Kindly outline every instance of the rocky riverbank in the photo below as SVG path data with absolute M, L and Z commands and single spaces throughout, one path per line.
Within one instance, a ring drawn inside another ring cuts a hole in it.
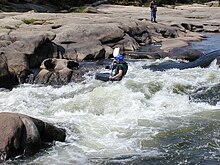
M 209 7 L 205 5 L 178 6 L 174 8 L 164 7 L 158 8 L 158 23 L 151 23 L 149 19 L 150 12 L 148 8 L 142 7 L 111 5 L 104 4 L 96 7 L 91 7 L 87 9 L 87 13 L 39 13 L 33 10 L 25 13 L 12 12 L 8 13 L 0 13 L 1 22 L 0 23 L 0 32 L 1 44 L 0 49 L 1 53 L 0 58 L 0 78 L 1 80 L 0 87 L 10 88 L 17 84 L 27 82 L 32 83 L 53 85 L 54 84 L 66 84 L 73 81 L 83 81 L 83 75 L 90 70 L 105 65 L 99 65 L 101 60 L 111 58 L 114 47 L 120 47 L 124 53 L 136 50 L 145 45 L 150 44 L 161 44 L 161 53 L 156 58 L 161 58 L 175 54 L 174 48 L 187 46 L 188 41 L 200 41 L 204 36 L 196 32 L 212 32 L 219 33 L 220 25 L 220 8 L 216 7 Z M 82 61 L 94 61 L 92 65 L 82 65 Z M 182 51 L 177 51 L 180 55 Z

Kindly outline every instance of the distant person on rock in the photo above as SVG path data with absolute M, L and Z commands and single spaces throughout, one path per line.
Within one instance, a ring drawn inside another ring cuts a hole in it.
M 156 18 L 157 7 L 157 3 L 156 0 L 152 0 L 150 3 L 151 15 L 151 22 L 153 22 L 157 23 Z
M 128 64 L 124 61 L 124 56 L 120 54 L 119 53 L 119 48 L 118 51 L 117 55 L 115 54 L 116 55 L 112 54 L 114 55 L 113 65 L 112 72 L 109 78 L 110 80 L 115 81 L 120 81 L 127 72 L 128 68 Z

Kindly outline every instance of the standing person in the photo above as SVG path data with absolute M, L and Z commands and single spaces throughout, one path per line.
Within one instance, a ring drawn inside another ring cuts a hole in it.
M 150 3 L 151 15 L 151 22 L 153 22 L 157 23 L 156 19 L 157 5 L 156 0 L 152 0 Z
M 113 61 L 114 65 L 113 64 L 112 72 L 109 78 L 110 80 L 115 81 L 120 81 L 127 72 L 128 68 L 128 64 L 124 61 L 124 56 L 120 54 L 118 54 L 114 59 Z

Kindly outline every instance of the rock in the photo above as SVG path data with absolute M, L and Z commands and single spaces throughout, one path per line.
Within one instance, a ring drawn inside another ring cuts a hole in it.
M 219 26 L 204 26 L 204 30 L 205 32 L 218 33 L 220 30 Z
M 220 50 L 216 50 L 218 51 L 215 51 L 205 54 L 201 56 L 196 60 L 191 62 L 184 62 L 166 61 L 162 63 L 145 66 L 141 67 L 144 69 L 149 69 L 155 71 L 164 71 L 168 69 L 171 69 L 176 68 L 181 70 L 184 69 L 198 67 L 203 67 L 201 68 L 208 67 L 211 63 L 212 61 L 219 57 L 220 57 Z
M 187 46 L 188 46 L 188 43 L 185 41 L 178 39 L 165 39 L 167 40 L 163 40 L 162 43 L 161 49 L 165 51 L 166 52 L 168 52 L 174 48 L 182 47 Z
M 126 34 L 123 39 L 124 40 L 119 41 L 115 46 L 115 47 L 119 47 L 122 46 L 123 50 L 126 51 L 132 51 L 136 50 L 140 47 L 139 45 L 134 38 L 131 37 L 127 34 Z
M 193 29 L 193 28 L 192 24 L 186 23 L 182 23 L 181 26 L 185 28 L 187 30 L 192 31 Z
M 103 46 L 106 43 L 113 43 L 123 38 L 124 34 L 124 32 L 115 24 L 111 24 L 107 26 L 103 24 L 89 24 L 91 25 L 85 24 L 74 24 L 67 26 L 63 26 L 56 30 L 57 35 L 54 41 L 55 42 L 62 46 L 65 51 L 63 57 L 69 59 L 78 61 L 87 60 L 89 59 L 92 60 L 99 58 L 104 58 L 105 56 L 105 52 Z
M 166 38 L 177 38 L 178 34 L 178 28 L 171 27 L 173 28 L 169 27 L 171 28 L 167 27 L 160 27 L 156 29 L 156 32 L 162 34 L 163 37 Z
M 56 36 L 56 34 L 50 31 L 37 31 L 33 29 L 27 28 L 22 29 L 24 30 L 17 30 L 10 33 L 9 36 L 11 40 L 12 41 L 13 41 L 11 45 L 10 46 L 16 50 L 24 53 L 25 54 L 34 54 L 35 49 L 42 45 L 43 44 L 48 41 L 53 41 Z M 17 43 L 19 43 L 14 45 L 15 41 Z M 25 31 L 26 30 L 28 31 Z
M 112 55 L 113 54 L 113 50 L 110 46 L 104 45 L 103 47 L 105 51 L 105 59 L 109 59 Z
M 158 52 L 160 51 L 156 52 L 130 52 L 126 53 L 125 57 L 133 59 L 157 59 L 164 58 L 166 54 L 167 57 L 167 54 L 162 52 Z
M 30 32 L 24 32 L 20 31 L 18 32 L 14 32 L 10 33 L 10 39 L 14 42 L 12 42 L 6 47 L 2 47 L 1 46 L 0 51 L 4 53 L 7 59 L 7 64 L 9 68 L 12 68 L 20 80 L 24 80 L 28 75 L 27 75 L 30 68 L 35 68 L 39 67 L 41 63 L 44 59 L 54 55 L 56 52 L 56 55 L 58 51 L 54 51 L 55 46 L 51 46 L 53 50 L 49 51 L 50 41 L 54 39 L 55 35 L 51 32 L 38 32 L 36 35 L 34 31 Z M 47 54 L 44 50 L 46 46 L 48 48 Z M 19 83 L 24 83 L 23 81 Z
M 41 69 L 36 76 L 37 77 L 32 78 L 35 79 L 32 81 L 36 84 L 47 84 L 49 79 L 53 73 L 53 72 L 48 71 L 50 70 L 45 69 Z
M 190 100 L 196 102 L 204 102 L 208 103 L 212 105 L 216 105 L 220 100 L 220 84 L 216 84 L 214 85 L 210 87 L 211 86 L 206 86 L 202 88 L 197 89 L 196 91 L 191 94 L 190 95 Z
M 186 32 L 186 30 L 181 24 L 175 23 L 173 23 L 169 26 L 174 27 L 180 28 L 179 29 L 180 31 L 185 32 Z
M 19 84 L 19 83 L 18 79 L 15 73 L 9 69 L 7 63 L 7 59 L 4 54 L 5 53 L 1 53 L 0 56 L 0 88 L 5 88 L 10 89 L 14 86 Z
M 168 53 L 168 57 L 169 57 L 173 59 L 180 59 L 190 61 L 194 61 L 200 57 L 202 54 L 203 56 L 203 52 L 200 51 L 195 49 L 178 48 L 177 48 L 175 48 L 171 50 Z
M 92 42 L 80 43 L 74 44 L 76 53 L 77 54 L 76 59 L 70 58 L 68 59 L 72 59 L 77 61 L 90 60 L 104 59 L 105 57 L 105 49 L 101 45 L 100 43 L 95 41 L 90 41 Z M 70 56 L 67 52 L 64 57 L 68 54 L 68 57 L 73 57 L 71 56 Z
M 22 114 L 14 113 L 2 112 L 4 113 L 0 113 L 0 133 L 1 131 L 0 138 L 0 162 L 4 161 L 7 159 L 20 155 L 24 154 L 25 155 L 31 155 L 39 151 L 39 150 L 43 145 L 46 142 L 60 141 L 64 142 L 66 137 L 66 134 L 64 129 L 58 128 L 50 124 L 37 119 Z
M 33 54 L 28 55 L 29 59 L 29 68 L 39 68 L 39 67 L 44 60 L 48 58 L 63 58 L 64 52 L 62 47 L 56 44 L 55 43 L 48 40 L 49 41 L 43 42 L 38 48 L 37 46 Z
M 26 117 L 24 117 L 20 116 L 20 119 L 23 123 L 25 127 L 24 128 L 25 131 L 21 133 L 22 140 L 24 140 L 24 142 L 22 142 L 24 146 L 24 151 L 23 151 L 25 155 L 31 155 L 35 153 L 41 148 L 41 142 L 42 144 L 43 140 L 41 140 L 40 134 L 38 129 L 34 122 Z M 23 150 L 19 151 L 22 152 L 22 151 Z
M 14 157 L 23 153 L 25 148 L 25 146 L 24 144 L 26 139 L 22 136 L 24 135 L 25 137 L 25 131 L 24 133 L 25 127 L 24 123 L 20 120 L 19 116 L 17 115 L 10 114 L 0 113 L 0 132 L 1 130 L 0 139 L 0 150 L 1 154 L 4 154 L 4 156 L 1 155 L 1 159 L 3 156 L 6 160 L 7 159 L 11 157 Z M 1 161 L 6 161 L 4 160 L 0 160 Z
M 35 83 L 38 84 L 57 85 L 61 85 L 69 83 L 72 78 L 72 75 L 74 71 L 78 69 L 79 65 L 80 64 L 72 60 L 60 59 L 53 58 L 51 59 L 47 59 L 43 61 L 40 68 L 42 68 L 36 76 L 34 80 Z M 83 76 L 82 74 L 81 76 Z
M 105 14 L 105 12 L 102 12 L 93 7 L 87 7 L 85 10 L 86 13 L 90 13 L 101 14 Z

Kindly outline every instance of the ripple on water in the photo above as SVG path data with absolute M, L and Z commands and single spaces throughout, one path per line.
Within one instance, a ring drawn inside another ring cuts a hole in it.
M 24 85 L 9 91 L 0 91 L 0 111 L 18 112 L 33 116 L 50 122 L 63 127 L 67 130 L 67 141 L 64 143 L 57 143 L 51 148 L 43 150 L 38 154 L 32 157 L 13 161 L 14 164 L 78 164 L 139 164 L 143 163 L 150 164 L 176 164 L 217 163 L 219 160 L 219 148 L 220 144 L 219 139 L 219 104 L 213 106 L 206 103 L 195 103 L 190 101 L 188 95 L 197 89 L 197 88 L 218 83 L 220 79 L 219 68 L 214 64 L 207 68 L 195 68 L 183 70 L 173 69 L 163 72 L 153 72 L 149 70 L 144 70 L 141 66 L 152 63 L 152 61 L 144 61 L 129 62 L 129 68 L 128 73 L 122 81 L 118 82 L 110 82 L 106 83 L 96 80 L 89 74 L 85 82 L 77 84 L 73 83 L 59 88 L 46 87 L 42 87 L 31 85 Z M 206 51 L 216 48 L 214 47 L 210 48 L 208 43 L 204 43 L 207 47 Z

